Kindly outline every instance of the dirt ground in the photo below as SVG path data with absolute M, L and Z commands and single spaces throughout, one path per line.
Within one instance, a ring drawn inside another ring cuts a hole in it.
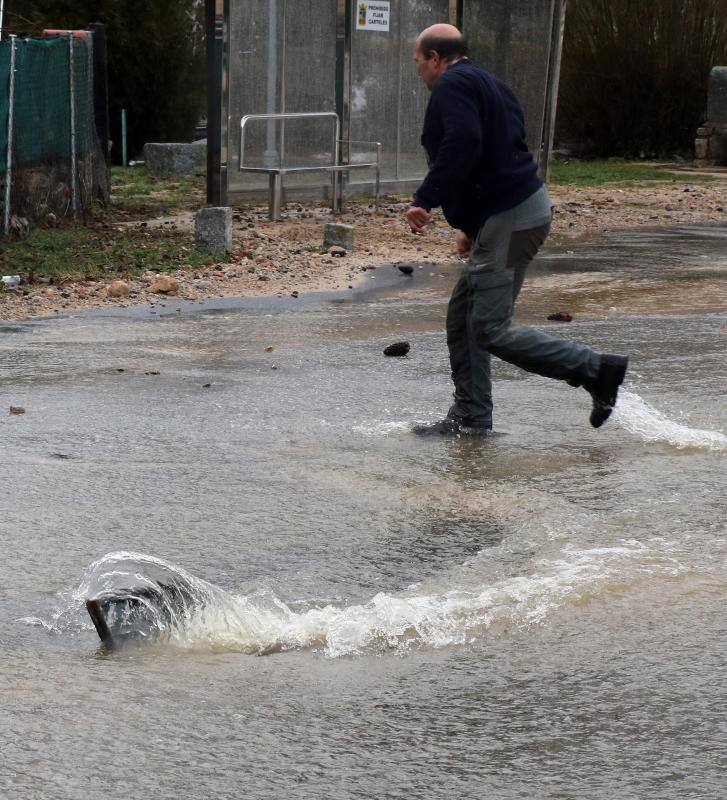
M 198 300 L 214 297 L 284 296 L 316 291 L 352 289 L 366 271 L 397 263 L 424 264 L 456 261 L 454 234 L 438 212 L 425 235 L 411 234 L 402 216 L 409 204 L 401 198 L 385 197 L 378 211 L 352 200 L 342 215 L 334 215 L 326 207 L 289 204 L 280 223 L 268 222 L 266 206 L 247 207 L 234 212 L 233 251 L 226 263 L 211 263 L 207 268 L 166 273 L 179 284 L 167 293 L 163 293 L 153 271 L 127 281 L 120 297 L 109 296 L 109 282 L 66 283 L 52 287 L 31 285 L 5 291 L 0 294 L 0 319 L 13 320 L 69 314 L 75 310 L 118 305 L 173 303 L 175 298 Z M 553 230 L 546 247 L 557 248 L 613 230 L 701 223 L 727 223 L 727 175 L 717 176 L 712 182 L 690 181 L 688 172 L 677 176 L 676 182 L 629 188 L 602 188 L 554 187 L 549 191 L 556 208 Z M 339 256 L 322 251 L 324 223 L 334 220 L 354 225 L 354 250 Z M 193 218 L 190 213 L 172 220 L 176 227 L 189 230 L 192 242 Z M 146 222 L 150 225 L 173 224 L 170 219 Z

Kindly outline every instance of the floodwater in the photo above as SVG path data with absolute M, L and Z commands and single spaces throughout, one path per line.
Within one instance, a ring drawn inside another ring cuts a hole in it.
M 332 297 L 165 306 L 3 326 L 0 342 L 0 543 L 0 795 L 4 798 L 405 798 L 712 799 L 727 795 L 727 551 L 725 514 L 727 431 L 727 227 L 612 235 L 566 252 L 551 251 L 534 266 L 519 304 L 518 317 L 609 351 L 630 353 L 631 367 L 617 411 L 599 432 L 589 428 L 587 393 L 495 363 L 496 435 L 486 440 L 422 440 L 409 433 L 411 422 L 435 420 L 450 404 L 443 315 L 454 268 L 426 265 L 407 279 L 388 266 L 372 273 L 368 290 Z M 83 604 L 100 587 L 153 581 L 162 573 L 194 586 L 198 599 L 158 637 L 112 652 L 102 649 Z M 382 348 L 401 338 L 412 343 L 407 359 L 384 359 Z M 547 323 L 545 316 L 561 309 L 575 314 L 571 324 Z M 25 406 L 25 415 L 7 415 L 9 405 Z

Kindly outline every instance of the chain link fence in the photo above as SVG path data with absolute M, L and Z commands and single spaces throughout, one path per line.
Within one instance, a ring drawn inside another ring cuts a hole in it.
M 93 72 L 93 38 L 90 31 L 77 31 L 72 33 L 41 39 L 22 39 L 12 36 L 0 44 L 0 172 L 4 174 L 2 223 L 4 234 L 22 234 L 31 221 L 45 221 L 54 217 L 85 215 L 95 201 L 107 202 L 109 190 L 108 170 L 95 127 Z

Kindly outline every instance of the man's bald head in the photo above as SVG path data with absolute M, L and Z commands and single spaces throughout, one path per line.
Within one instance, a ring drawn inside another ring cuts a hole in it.
M 466 41 L 459 30 L 454 26 L 447 24 L 436 24 L 427 28 L 418 36 L 415 46 L 414 59 L 417 66 L 417 72 L 428 88 L 432 90 L 437 80 L 453 61 L 466 56 L 468 50 Z
M 449 61 L 466 56 L 468 51 L 467 43 L 461 32 L 454 25 L 440 23 L 431 26 L 422 31 L 416 41 L 416 50 L 426 59 L 431 58 L 434 52 L 444 61 Z

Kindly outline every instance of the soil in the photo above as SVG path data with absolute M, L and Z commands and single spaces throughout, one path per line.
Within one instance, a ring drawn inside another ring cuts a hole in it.
M 424 264 L 456 261 L 455 234 L 437 211 L 425 235 L 412 234 L 402 217 L 409 204 L 401 198 L 384 197 L 378 211 L 371 206 L 351 201 L 345 213 L 337 215 L 319 206 L 288 205 L 280 222 L 267 221 L 267 206 L 252 206 L 234 211 L 233 251 L 226 263 L 210 263 L 207 268 L 166 273 L 178 281 L 177 297 L 193 301 L 216 297 L 295 296 L 308 292 L 352 289 L 366 271 L 393 264 Z M 557 248 L 610 231 L 635 228 L 727 222 L 727 176 L 719 175 L 712 182 L 690 181 L 688 173 L 677 174 L 675 182 L 625 188 L 587 188 L 556 186 L 549 189 L 556 209 L 552 233 L 546 247 Z M 110 281 L 22 285 L 0 292 L 0 319 L 13 320 L 69 314 L 76 310 L 109 306 L 166 303 L 168 295 L 150 290 L 158 274 L 151 272 L 127 281 L 129 296 L 109 297 Z M 354 225 L 355 248 L 341 256 L 322 251 L 324 223 L 334 220 Z M 187 228 L 193 237 L 193 214 L 173 218 L 177 228 Z M 147 225 L 171 224 L 171 218 L 146 221 Z

